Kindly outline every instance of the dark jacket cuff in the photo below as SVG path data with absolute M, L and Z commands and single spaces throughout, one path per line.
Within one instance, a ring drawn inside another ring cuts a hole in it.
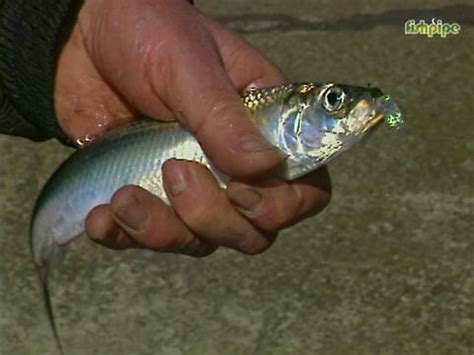
M 55 115 L 53 93 L 57 57 L 75 22 L 75 18 L 82 4 L 82 0 L 0 0 L 0 132 L 14 134 L 36 140 L 44 140 L 55 137 L 67 142 L 66 137 L 58 125 Z
M 25 137 L 37 141 L 47 140 L 54 137 L 67 144 L 71 143 L 58 125 L 54 107 L 54 84 L 57 60 L 58 56 L 76 21 L 76 17 L 84 0 L 0 0 L 0 133 Z M 192 4 L 193 0 L 187 0 Z

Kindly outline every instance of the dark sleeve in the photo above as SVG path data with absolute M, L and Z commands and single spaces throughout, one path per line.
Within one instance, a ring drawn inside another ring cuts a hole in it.
M 54 82 L 57 59 L 63 44 L 68 37 L 76 21 L 76 17 L 84 0 L 0 0 L 0 133 L 24 137 L 37 141 L 41 141 L 56 137 L 64 143 L 70 143 L 60 128 L 55 115 L 54 104 Z
M 63 43 L 68 36 L 75 22 L 77 14 L 82 4 L 82 0 L 0 0 L 0 133 L 25 137 L 38 141 L 45 140 L 55 137 L 66 143 L 67 139 L 58 124 L 55 116 L 53 96 L 56 65 L 57 58 Z

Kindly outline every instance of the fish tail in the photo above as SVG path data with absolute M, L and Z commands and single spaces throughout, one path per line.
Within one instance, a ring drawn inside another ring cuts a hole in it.
M 50 264 L 46 263 L 42 265 L 36 265 L 36 269 L 39 277 L 40 285 L 42 292 L 43 300 L 48 319 L 51 329 L 53 333 L 54 340 L 57 350 L 60 355 L 65 355 L 59 335 L 56 324 L 52 306 L 48 283 L 49 273 L 49 265 Z

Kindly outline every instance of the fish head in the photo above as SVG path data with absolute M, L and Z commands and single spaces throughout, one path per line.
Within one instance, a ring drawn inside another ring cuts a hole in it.
M 279 131 L 280 148 L 287 156 L 288 173 L 285 177 L 292 179 L 325 164 L 339 154 L 348 149 L 361 140 L 384 120 L 392 127 L 399 127 L 402 122 L 400 112 L 397 106 L 388 96 L 384 95 L 380 89 L 331 83 L 325 84 L 304 83 L 291 92 L 286 98 L 282 108 Z M 302 166 L 297 170 L 296 165 Z

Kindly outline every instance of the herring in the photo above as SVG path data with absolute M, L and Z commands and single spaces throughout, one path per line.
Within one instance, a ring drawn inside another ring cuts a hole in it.
M 166 123 L 145 119 L 124 128 L 110 132 L 91 144 L 74 152 L 54 173 L 41 191 L 33 212 L 30 231 L 30 245 L 42 287 L 50 323 L 60 352 L 62 351 L 52 312 L 47 283 L 51 263 L 62 256 L 66 245 L 84 232 L 85 217 L 95 206 L 109 202 L 114 192 L 126 185 L 138 185 L 168 202 L 162 183 L 161 167 L 166 160 L 173 158 L 199 162 L 209 168 L 224 188 L 228 179 L 209 162 L 196 139 L 176 123 Z M 383 120 L 391 127 L 397 127 L 402 124 L 400 112 L 395 103 L 378 89 L 330 83 L 292 83 L 274 87 L 248 90 L 242 94 L 242 102 L 250 111 L 256 125 L 271 144 L 280 149 L 286 158 L 279 172 L 280 177 L 291 180 L 309 173 L 328 163 L 332 159 L 358 142 Z

